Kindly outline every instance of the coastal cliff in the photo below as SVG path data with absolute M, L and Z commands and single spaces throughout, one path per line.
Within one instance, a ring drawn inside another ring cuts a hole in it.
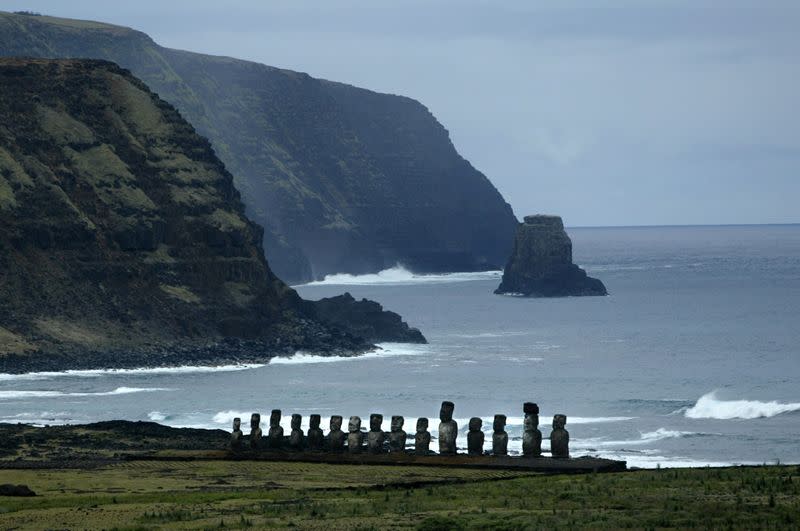
M 335 273 L 365 274 L 402 264 L 416 272 L 498 270 L 509 254 L 516 220 L 510 207 L 487 178 L 456 152 L 447 132 L 426 107 L 412 99 L 316 79 L 309 75 L 226 57 L 217 57 L 163 48 L 145 34 L 128 28 L 102 23 L 0 12 L 0 55 L 35 57 L 84 57 L 111 60 L 128 69 L 173 106 L 210 141 L 216 153 L 233 175 L 250 218 L 265 228 L 264 245 L 272 269 L 278 277 L 293 284 Z
M 557 216 L 534 215 L 525 217 L 523 223 L 518 227 L 512 253 L 505 268 L 501 283 L 494 293 L 501 294 L 512 294 L 533 297 L 550 297 L 607 295 L 607 290 L 601 281 L 588 276 L 585 271 L 572 262 L 572 243 L 564 228 L 561 218 Z
M 301 349 L 320 352 L 361 352 L 372 347 L 358 332 L 365 324 L 347 320 L 352 304 L 339 317 L 329 303 L 324 305 L 325 320 L 317 316 L 316 303 L 303 300 L 269 270 L 262 247 L 262 229 L 247 218 L 232 178 L 205 138 L 198 135 L 173 107 L 153 94 L 146 85 L 112 62 L 88 60 L 0 59 L 0 372 L 255 361 Z M 397 325 L 385 338 L 424 342 L 419 331 L 407 327 L 397 315 L 372 311 L 368 318 Z M 368 339 L 385 340 L 378 333 Z

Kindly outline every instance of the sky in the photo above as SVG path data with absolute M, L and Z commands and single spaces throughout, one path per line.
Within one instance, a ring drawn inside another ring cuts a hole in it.
M 132 27 L 145 32 L 163 46 L 257 61 L 379 91 L 410 96 L 424 103 L 449 131 L 457 150 L 495 184 L 519 217 L 535 213 L 560 214 L 568 226 L 772 223 L 800 223 L 800 1 L 614 0 L 574 1 L 498 0 L 294 0 L 218 0 L 109 2 L 105 0 L 0 0 L 1 10 L 31 10 L 51 15 L 98 20 Z

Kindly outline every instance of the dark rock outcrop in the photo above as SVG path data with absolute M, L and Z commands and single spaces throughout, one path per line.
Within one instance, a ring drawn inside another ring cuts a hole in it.
M 93 60 L 0 59 L 0 372 L 263 361 L 276 354 L 291 354 L 300 349 L 326 353 L 359 353 L 372 347 L 362 336 L 323 323 L 312 308 L 270 271 L 261 246 L 262 229 L 247 218 L 231 177 L 208 143 L 175 110 L 129 73 L 111 62 Z M 374 302 L 369 317 L 384 325 L 373 329 L 374 340 L 397 340 L 409 331 L 396 314 L 382 314 Z M 350 305 L 339 316 L 334 303 L 325 310 L 326 321 L 346 323 Z
M 457 153 L 446 130 L 422 103 L 407 98 L 316 79 L 305 74 L 225 57 L 215 57 L 161 47 L 142 32 L 108 24 L 51 17 L 0 13 L 0 56 L 97 58 L 114 61 L 132 72 L 184 115 L 212 144 L 217 154 L 231 172 L 252 220 L 265 227 L 264 245 L 272 270 L 284 281 L 295 283 L 339 272 L 358 274 L 378 271 L 400 263 L 417 272 L 437 272 L 499 269 L 510 252 L 516 217 L 490 181 Z M 153 247 L 159 238 L 161 226 L 153 223 L 121 230 L 116 236 L 123 246 Z
M 30 489 L 27 485 L 0 484 L 0 496 L 17 497 L 35 497 L 36 493 Z
M 426 343 L 426 339 L 418 329 L 409 327 L 397 313 L 384 310 L 379 303 L 366 299 L 358 301 L 348 292 L 341 295 L 315 301 L 304 301 L 307 308 L 307 313 L 317 318 L 321 322 L 372 342 L 381 342 Z
M 551 297 L 607 295 L 606 288 L 600 280 L 586 276 L 586 272 L 572 262 L 572 243 L 564 228 L 561 218 L 557 216 L 535 215 L 525 217 L 523 223 L 518 226 L 514 247 L 503 274 L 502 281 L 495 294 L 515 294 L 533 297 Z

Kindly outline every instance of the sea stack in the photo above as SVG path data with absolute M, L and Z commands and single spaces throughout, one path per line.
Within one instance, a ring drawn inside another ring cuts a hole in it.
M 506 265 L 500 286 L 495 290 L 495 294 L 511 294 L 534 297 L 592 296 L 607 295 L 606 288 L 600 280 L 588 276 L 584 270 L 572 263 L 572 243 L 564 228 L 562 220 L 559 216 L 542 215 L 533 215 L 524 217 L 524 222 L 518 226 L 512 254 Z

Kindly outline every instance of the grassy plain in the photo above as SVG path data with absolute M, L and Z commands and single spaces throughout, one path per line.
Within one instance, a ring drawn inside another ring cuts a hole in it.
M 28 484 L 39 495 L 34 498 L 0 497 L 0 529 L 215 529 L 226 528 L 377 529 L 400 528 L 435 529 L 523 529 L 584 527 L 657 529 L 668 528 L 797 528 L 800 524 L 800 468 L 794 466 L 744 467 L 717 469 L 666 469 L 607 474 L 544 475 L 527 472 L 403 466 L 370 466 L 238 461 L 130 461 L 88 469 L 0 469 L 0 483 Z

